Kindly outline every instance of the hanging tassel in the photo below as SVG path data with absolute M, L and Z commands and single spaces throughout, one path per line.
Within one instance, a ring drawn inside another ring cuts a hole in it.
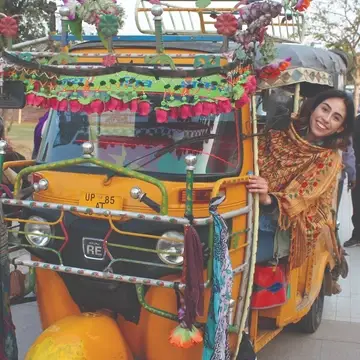
M 182 348 L 189 348 L 202 342 L 203 338 L 201 332 L 194 325 L 197 316 L 202 316 L 204 311 L 204 289 L 203 266 L 203 248 L 198 234 L 194 227 L 191 225 L 185 227 L 184 248 L 184 260 L 182 282 L 186 284 L 184 295 L 180 300 L 180 306 L 178 315 L 180 323 L 171 333 L 169 340 L 172 345 Z
M 185 310 L 184 321 L 188 329 L 192 329 L 192 327 L 195 322 L 197 316 L 202 316 L 204 312 L 204 288 L 203 265 L 203 248 L 198 234 L 193 226 L 187 226 L 185 229 L 185 236 L 184 241 L 185 245 L 184 252 L 184 264 L 186 260 L 186 265 L 184 268 L 185 272 L 183 276 L 186 286 L 184 293 Z
M 191 347 L 201 343 L 203 340 L 202 334 L 200 330 L 193 325 L 190 331 L 185 324 L 181 323 L 171 332 L 169 340 L 171 345 L 180 348 L 187 349 Z

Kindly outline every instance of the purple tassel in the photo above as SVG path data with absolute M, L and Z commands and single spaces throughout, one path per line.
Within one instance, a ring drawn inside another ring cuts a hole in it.
M 183 281 L 186 285 L 184 293 L 185 312 L 183 320 L 188 329 L 192 329 L 197 316 L 202 316 L 204 312 L 204 288 L 203 265 L 203 248 L 198 234 L 196 230 L 193 226 L 186 226 L 185 230 L 184 247 Z

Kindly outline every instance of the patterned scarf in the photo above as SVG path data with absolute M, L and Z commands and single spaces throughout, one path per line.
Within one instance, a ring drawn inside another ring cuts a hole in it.
M 260 175 L 268 181 L 270 193 L 276 197 L 278 201 L 280 214 L 278 223 L 281 230 L 291 229 L 290 261 L 293 269 L 301 266 L 307 258 L 313 254 L 317 238 L 323 226 L 331 224 L 331 212 L 334 192 L 337 182 L 337 177 L 342 168 L 341 156 L 337 150 L 329 149 L 311 145 L 299 136 L 292 125 L 285 131 L 271 131 L 265 136 L 259 138 L 259 159 Z
M 217 207 L 224 201 L 225 197 L 216 197 L 211 200 L 209 209 L 214 221 L 214 235 L 213 258 L 213 282 L 207 322 L 205 332 L 203 356 L 202 360 L 230 360 L 230 354 L 228 338 L 228 317 L 233 279 L 232 266 L 230 260 L 228 248 L 229 234 L 227 226 L 224 220 L 217 211 Z

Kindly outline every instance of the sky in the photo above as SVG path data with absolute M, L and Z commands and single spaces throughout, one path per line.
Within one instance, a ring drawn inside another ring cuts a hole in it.
M 137 28 L 135 21 L 135 9 L 137 0 L 117 0 L 117 3 L 121 5 L 124 9 L 126 14 L 124 25 L 120 32 L 119 31 L 119 36 L 124 35 L 134 35 L 141 34 Z M 214 0 L 214 6 L 219 7 L 219 6 L 227 8 L 227 7 L 232 8 L 238 1 L 221 1 L 221 2 Z M 96 35 L 96 31 L 95 27 L 84 23 L 84 30 L 86 34 L 91 35 Z M 174 15 L 177 26 L 181 26 L 182 22 L 179 16 Z M 146 20 L 144 17 L 140 17 L 140 23 L 146 27 Z M 63 0 L 57 0 L 58 8 L 63 4 Z M 186 6 L 194 6 L 195 0 L 192 2 L 186 3 Z M 184 6 L 184 2 L 179 1 L 177 5 Z M 185 21 L 189 21 L 188 17 Z M 188 27 L 190 24 L 186 23 Z M 196 24 L 195 22 L 195 27 L 197 27 Z M 171 2 L 171 0 L 167 1 Z

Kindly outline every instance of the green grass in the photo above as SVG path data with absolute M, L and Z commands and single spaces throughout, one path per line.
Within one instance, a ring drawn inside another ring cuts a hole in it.
M 15 151 L 19 152 L 27 158 L 30 158 L 33 148 L 33 142 L 34 128 L 37 123 L 23 123 L 19 125 L 18 123 L 13 123 L 10 130 L 7 135 L 7 138 L 12 145 Z

